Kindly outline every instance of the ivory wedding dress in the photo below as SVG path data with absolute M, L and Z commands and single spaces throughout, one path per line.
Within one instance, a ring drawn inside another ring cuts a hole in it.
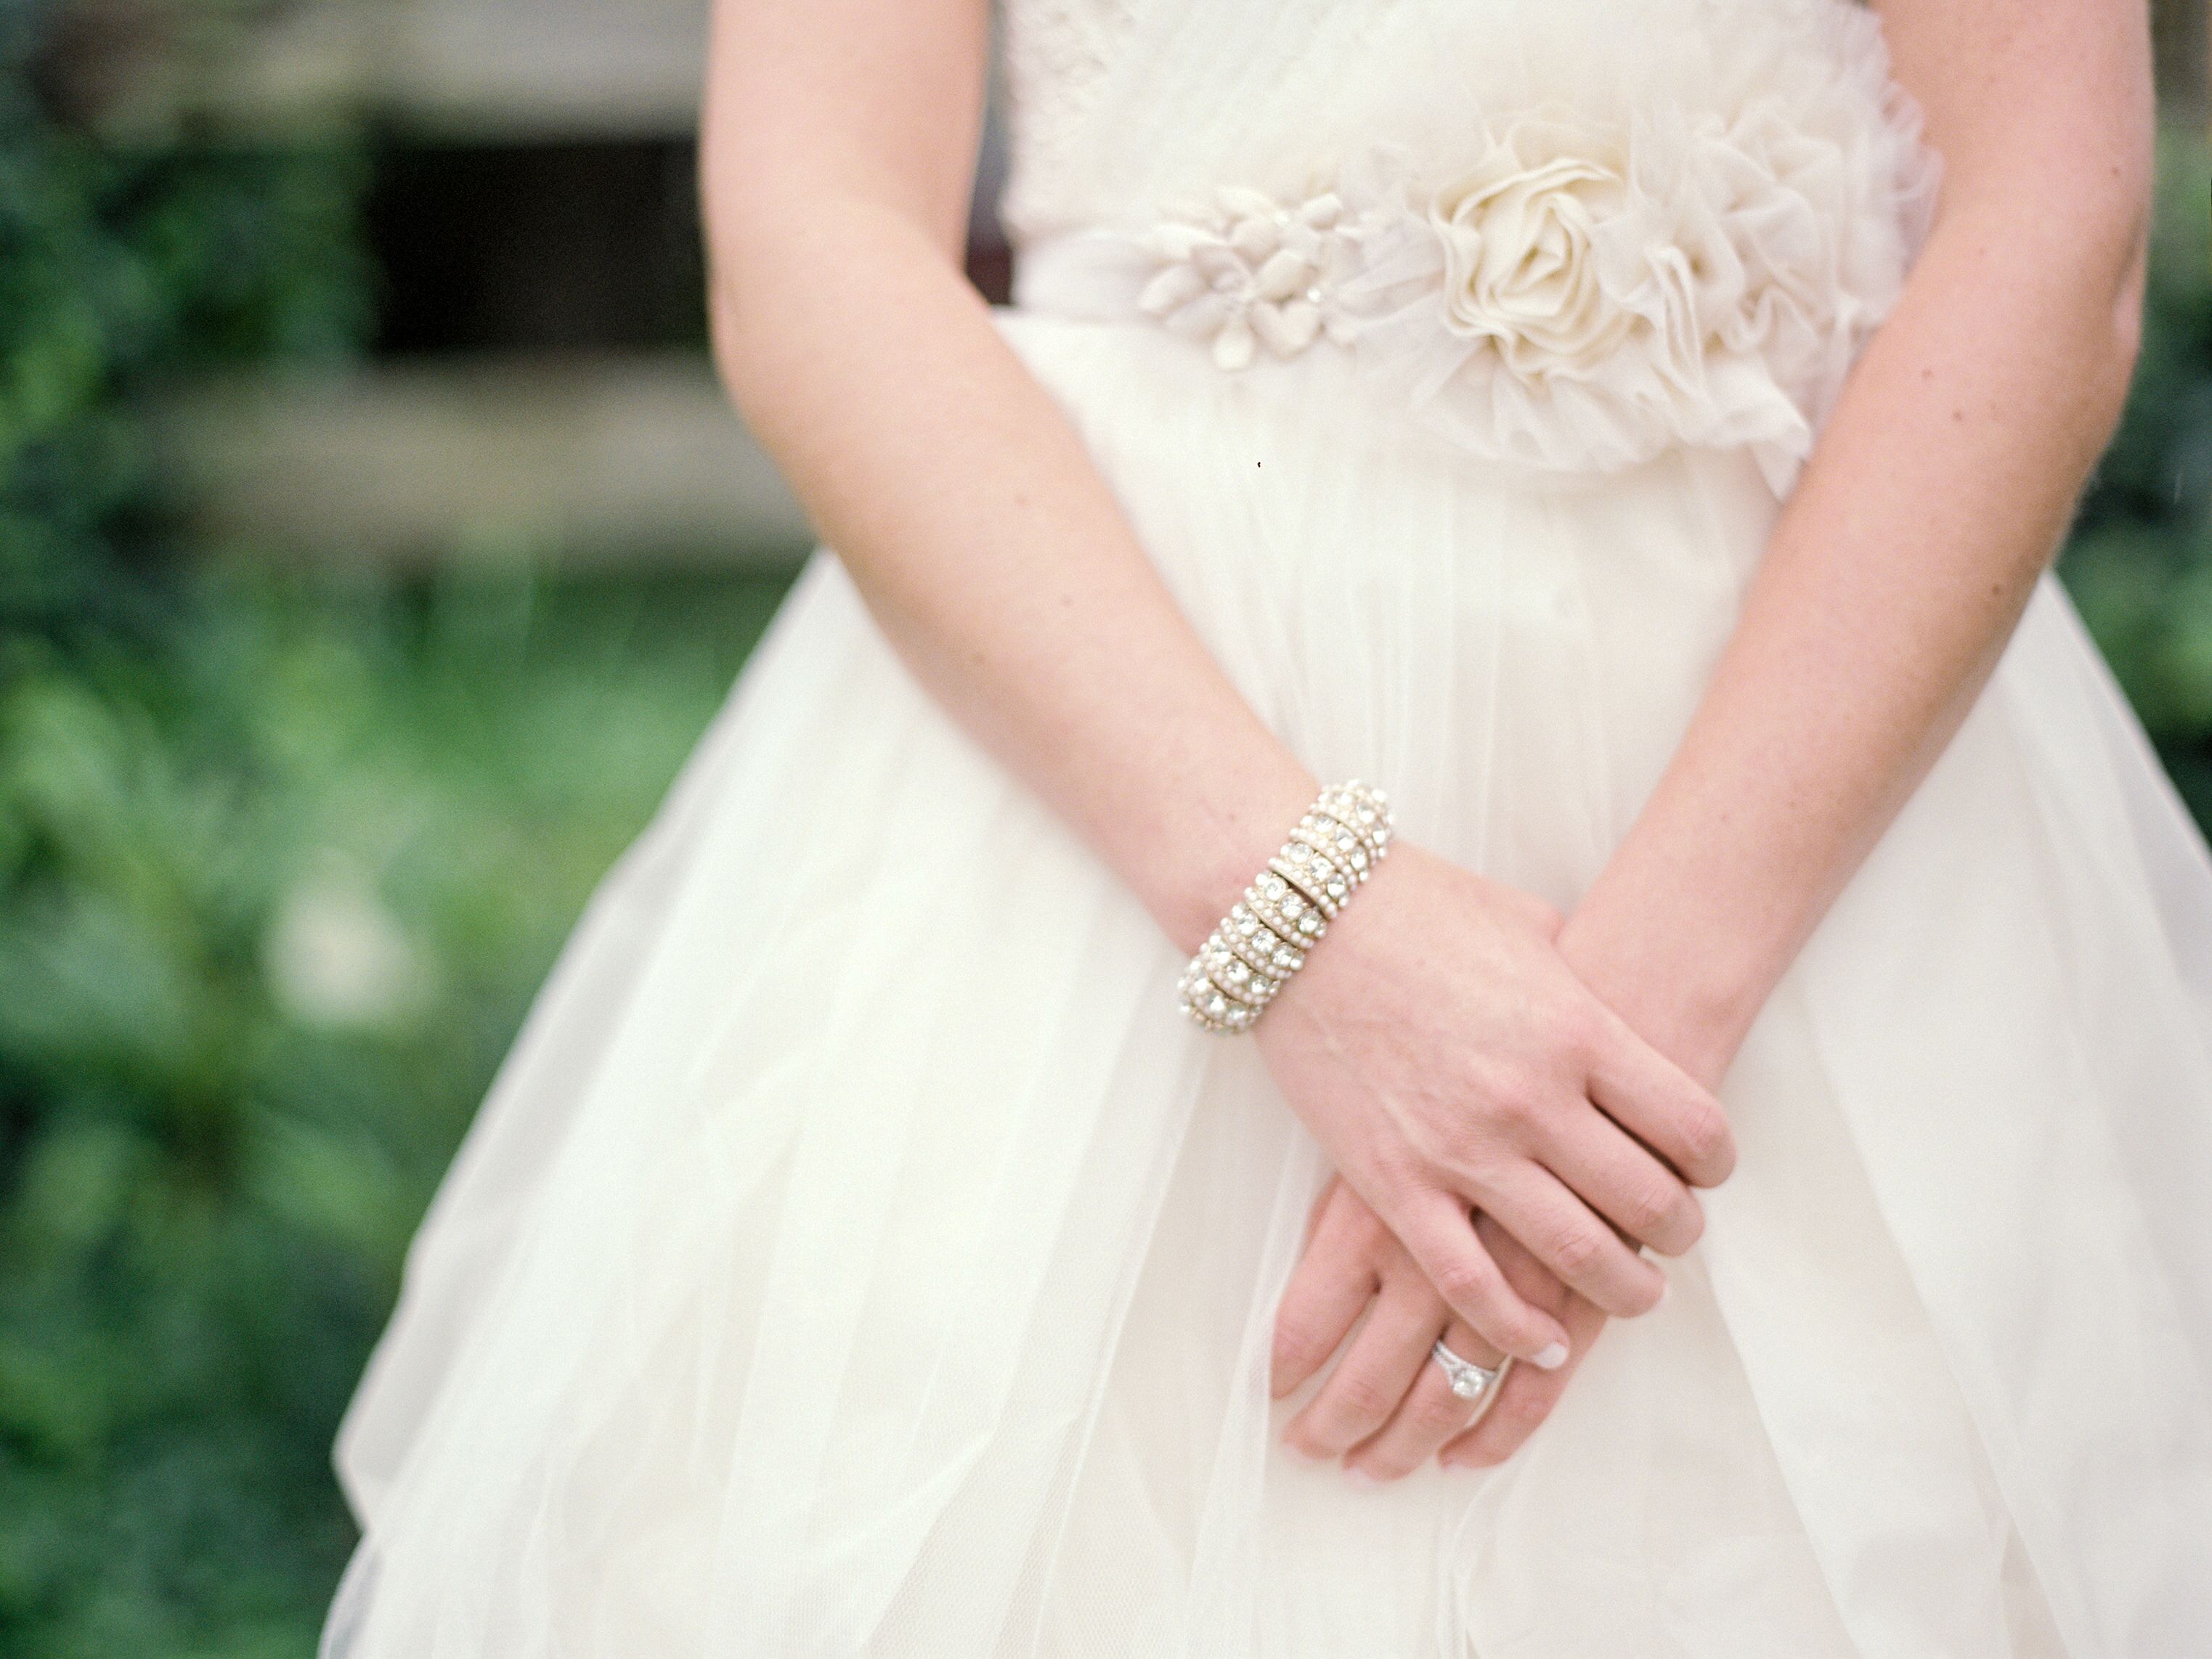
M 819 552 L 659 817 L 591 905 L 422 1229 L 399 1306 L 343 1428 L 338 1459 L 364 1533 L 324 1647 L 343 1659 L 1972 1659 L 2212 1654 L 2212 865 L 2059 588 L 2045 583 L 1985 696 L 1765 1010 L 1725 1087 L 1742 1156 L 1662 1310 L 1610 1328 L 1553 1419 L 1506 1468 L 1364 1489 L 1285 1454 L 1264 1378 L 1272 1314 L 1325 1168 L 1247 1043 L 1200 1034 L 1176 1009 L 1180 955 L 1088 852 L 954 728 L 906 675 L 830 555 Z M 1687 721 L 1778 508 L 1855 353 L 1896 296 L 1934 182 L 1872 16 L 1838 0 L 1011 0 L 1017 283 L 1003 334 L 1071 416 L 1188 616 L 1251 700 L 1318 775 L 1386 782 L 1407 836 L 1567 907 L 1624 833 Z

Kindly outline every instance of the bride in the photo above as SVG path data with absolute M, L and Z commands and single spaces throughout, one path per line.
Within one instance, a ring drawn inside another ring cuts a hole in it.
M 2122 403 L 2135 348 L 2151 143 L 2145 19 L 2124 0 L 1007 0 L 1017 303 L 990 310 L 959 273 L 992 22 L 984 0 L 720 0 L 702 149 L 716 351 L 733 394 L 806 503 L 826 542 L 654 824 L 596 896 L 422 1229 L 399 1307 L 342 1431 L 340 1469 L 364 1532 L 324 1643 L 343 1659 L 1185 1656 L 1191 1659 L 2212 1654 L 2212 866 L 2046 567 Z

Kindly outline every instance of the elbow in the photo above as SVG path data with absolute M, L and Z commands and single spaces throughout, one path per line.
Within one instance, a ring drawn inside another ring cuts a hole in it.
M 772 399 L 781 378 L 774 365 L 775 331 L 764 325 L 741 292 L 733 292 L 732 283 L 710 275 L 708 289 L 708 327 L 709 356 L 723 392 L 748 425 L 757 429 L 773 422 Z
M 1947 180 L 1936 233 L 1961 253 L 1966 266 L 1993 297 L 2008 296 L 2017 326 L 2033 333 L 2021 343 L 2044 358 L 2045 372 L 2071 390 L 2069 399 L 2100 449 L 2117 423 L 2142 350 L 2152 204 L 2148 153 L 2106 165 L 2033 167 L 2018 163 Z
M 2039 252 L 2056 280 L 2049 289 L 2051 318 L 2065 343 L 2061 374 L 2076 388 L 2087 440 L 2095 451 L 2101 452 L 2121 418 L 2142 347 L 2148 265 L 2149 204 L 2147 189 L 2099 202 L 2083 201 L 2071 216 L 2062 212 Z
M 2122 416 L 2142 348 L 2148 261 L 2148 237 L 2140 226 L 2099 263 L 2104 267 L 2090 287 L 2082 329 L 2082 386 L 2094 426 L 2090 439 L 2098 452 L 2109 441 Z
M 2104 421 L 2096 439 L 2100 450 L 2120 419 L 2142 348 L 2153 210 L 2150 160 L 2146 155 L 2132 178 L 2112 180 L 2114 186 L 2102 201 L 2084 201 L 2078 217 L 2084 299 L 2085 384 L 2095 388 Z
M 2143 317 L 2148 276 L 2149 250 L 2147 227 L 2138 230 L 2131 240 L 2120 278 L 2114 289 L 2108 314 L 2111 367 L 2120 382 L 2123 398 L 2137 365 L 2143 343 Z
M 716 366 L 729 390 L 741 400 L 766 343 L 774 337 L 777 284 L 790 270 L 793 255 L 778 230 L 773 208 L 756 202 L 753 191 L 722 190 L 711 193 L 706 205 L 706 307 L 709 344 Z
M 2072 211 L 2060 217 L 2073 223 L 2087 307 L 2092 345 L 2105 381 L 2116 386 L 2115 420 L 2142 351 L 2152 228 L 2154 218 L 2155 150 L 2147 138 L 2120 160 L 2110 163 L 2100 178 L 2092 173 L 2067 193 L 2073 198 Z
M 707 205 L 707 306 L 710 346 L 724 382 L 743 406 L 750 392 L 787 379 L 811 349 L 836 344 L 854 307 L 869 303 L 884 284 L 907 281 L 919 269 L 958 265 L 907 205 L 818 174 L 767 173 L 710 194 Z
M 823 296 L 845 255 L 827 212 L 799 210 L 802 189 L 777 189 L 777 180 L 763 177 L 710 196 L 705 212 L 705 304 L 709 350 L 724 388 L 749 422 L 757 422 L 771 414 L 766 406 L 791 380 L 806 349 L 806 341 L 823 326 Z
M 708 346 L 714 366 L 726 390 L 743 406 L 756 357 L 757 318 L 751 289 L 736 263 L 709 251 L 705 294 Z

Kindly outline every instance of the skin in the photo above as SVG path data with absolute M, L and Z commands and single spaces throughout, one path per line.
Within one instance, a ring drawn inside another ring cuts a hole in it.
M 1340 1170 L 1285 1307 L 1291 1364 L 1326 1363 L 1328 1316 L 1292 1317 L 1298 1307 L 1352 1308 L 1336 1338 L 1389 1288 L 1396 1328 L 1446 1332 L 1462 1354 L 1565 1361 L 1516 1368 L 1481 1425 L 1413 1423 L 1442 1371 L 1421 1364 L 1348 1390 L 1376 1419 L 1364 1437 L 1333 1426 L 1314 1446 L 1382 1478 L 1443 1447 L 1447 1462 L 1494 1462 L 1540 1421 L 1607 1316 L 1647 1311 L 1664 1280 L 1632 1247 L 1689 1249 L 1702 1221 L 1689 1188 L 1726 1178 L 1734 1148 L 1711 1090 L 1783 968 L 1946 740 L 1991 668 L 2115 419 L 2133 356 L 2148 173 L 2148 85 L 2141 6 L 2114 0 L 1895 0 L 1885 9 L 1900 78 L 1921 100 L 1949 170 L 1942 217 L 1898 310 L 1863 358 L 1786 513 L 1697 719 L 1644 816 L 1571 919 L 1403 842 L 1257 1030 L 1274 1081 Z M 1194 949 L 1315 793 L 1316 781 L 1242 701 L 1176 608 L 1065 416 L 1000 337 L 959 264 L 988 46 L 983 0 L 717 0 L 702 149 L 714 345 L 726 382 L 896 649 L 937 702 L 1076 830 L 1184 950 Z
M 1000 337 L 959 266 L 987 54 L 984 0 L 720 0 L 714 16 L 702 153 L 714 347 L 726 384 L 896 648 L 934 699 L 1088 841 L 1184 951 L 1194 950 L 1315 795 L 1318 782 L 1242 700 L 1177 609 L 1065 416 Z M 1457 1313 L 1504 1351 L 1553 1365 L 1567 1358 L 1568 1328 L 1513 1291 L 1471 1223 L 1475 1205 L 1496 1212 L 1562 1280 L 1616 1315 L 1647 1310 L 1664 1281 L 1621 1237 L 1664 1251 L 1688 1249 L 1702 1223 L 1688 1185 L 1723 1179 L 1734 1161 L 1729 1127 L 1713 1096 L 1630 1030 L 1565 963 L 1555 913 L 1403 841 L 1264 1024 L 1261 1051 L 1285 1097 Z M 1419 984 L 1421 1023 L 1399 1018 Z
M 1881 6 L 1899 81 L 1919 101 L 1946 168 L 1938 219 L 1897 308 L 1864 353 L 1774 534 L 1734 635 L 1673 763 L 1632 831 L 1559 935 L 1562 957 L 1620 1015 L 1696 1078 L 1717 1086 L 1754 1017 L 1830 902 L 1933 762 L 1982 688 L 2063 534 L 2081 486 L 2118 422 L 2136 355 L 2146 255 L 2154 107 L 2147 18 L 2135 0 L 1891 0 Z M 1413 1359 L 1451 1316 L 1353 1193 L 1333 1188 L 1279 1315 L 1276 1391 L 1305 1383 L 1371 1301 L 1397 1339 L 1359 1339 L 1289 1431 L 1292 1443 L 1379 1479 L 1405 1474 L 1440 1448 L 1447 1465 L 1490 1466 L 1509 1455 L 1546 1417 L 1605 1322 L 1604 1311 L 1564 1291 L 1525 1255 L 1498 1257 L 1525 1297 L 1553 1310 L 1573 1335 L 1569 1364 L 1547 1374 L 1516 1368 L 1472 1432 L 1435 1404 L 1441 1369 Z M 1489 1364 L 1497 1352 L 1464 1329 L 1449 1340 L 1463 1357 Z

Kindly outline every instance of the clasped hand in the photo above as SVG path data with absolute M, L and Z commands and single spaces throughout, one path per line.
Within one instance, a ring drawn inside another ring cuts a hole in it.
M 1733 1169 L 1734 1139 L 1712 1093 L 1646 1043 L 1582 983 L 1557 948 L 1562 918 L 1545 903 L 1401 842 L 1373 884 L 1345 912 L 1255 1030 L 1266 1064 L 1339 1173 L 1316 1209 L 1306 1250 L 1279 1313 L 1274 1370 L 1279 1395 L 1302 1386 L 1358 1327 L 1335 1371 L 1289 1430 L 1291 1444 L 1313 1456 L 1346 1456 L 1353 1471 L 1382 1480 L 1408 1472 L 1441 1448 L 1449 1462 L 1496 1462 L 1548 1410 L 1569 1365 L 1608 1316 L 1638 1316 L 1657 1304 L 1667 1281 L 1638 1247 L 1675 1256 L 1696 1243 L 1704 1221 L 1692 1187 L 1717 1186 Z M 1528 1363 L 1477 1430 L 1429 1354 L 1440 1335 L 1462 1357 L 1491 1366 L 1504 1354 Z

